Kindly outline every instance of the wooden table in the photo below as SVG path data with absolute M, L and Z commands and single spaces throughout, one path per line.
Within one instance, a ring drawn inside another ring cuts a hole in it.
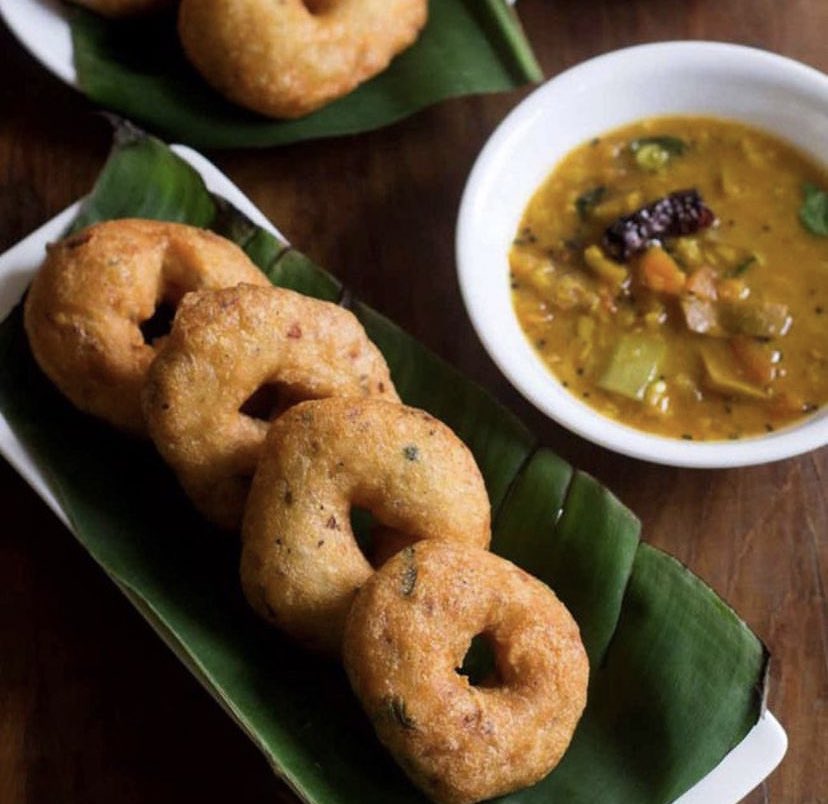
M 687 563 L 734 606 L 772 650 L 770 705 L 788 731 L 791 747 L 781 767 L 747 802 L 828 802 L 828 449 L 769 466 L 716 472 L 664 468 L 614 455 L 574 437 L 539 414 L 511 388 L 485 354 L 466 317 L 454 277 L 453 232 L 459 197 L 475 156 L 500 119 L 525 93 L 451 101 L 378 133 L 265 151 L 209 154 L 298 247 L 342 278 L 354 291 L 492 391 L 523 418 L 549 446 L 608 485 L 642 518 L 645 538 Z M 198 685 L 12 469 L 0 464 L 0 505 L 6 525 L 0 532 L 0 803 L 80 802 L 295 801 L 247 740 Z M 688 0 L 682 4 L 639 0 L 520 0 L 520 12 L 547 76 L 600 52 L 643 41 L 688 38 L 729 40 L 765 47 L 828 70 L 828 4 L 823 0 Z M 49 76 L 23 52 L 4 28 L 0 33 L 5 73 L 0 86 L 0 251 L 7 248 L 88 190 L 108 153 L 109 126 L 84 99 Z

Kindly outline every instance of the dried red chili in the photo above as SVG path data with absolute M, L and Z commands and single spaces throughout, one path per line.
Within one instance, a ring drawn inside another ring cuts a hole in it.
M 603 246 L 607 254 L 618 261 L 625 262 L 632 256 L 664 237 L 676 237 L 695 233 L 712 225 L 716 220 L 716 216 L 704 203 L 697 189 L 689 189 L 673 193 L 626 216 L 621 217 L 606 229 L 603 238 Z

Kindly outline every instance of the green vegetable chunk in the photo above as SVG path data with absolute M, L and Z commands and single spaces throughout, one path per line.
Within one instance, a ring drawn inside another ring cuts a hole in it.
M 792 324 L 792 318 L 787 305 L 780 303 L 745 301 L 720 305 L 720 321 L 727 331 L 754 337 L 767 338 L 779 337 L 786 335 Z
M 828 192 L 812 184 L 803 185 L 804 200 L 799 212 L 800 221 L 807 230 L 813 234 L 820 236 L 828 236 Z
M 673 157 L 682 155 L 687 150 L 687 145 L 682 139 L 668 135 L 639 138 L 632 141 L 629 146 L 638 166 L 653 173 L 665 166 Z
M 663 340 L 641 333 L 628 333 L 623 336 L 616 347 L 608 366 L 598 383 L 602 389 L 620 394 L 631 399 L 642 400 L 648 385 L 656 377 L 665 353 L 666 346 Z

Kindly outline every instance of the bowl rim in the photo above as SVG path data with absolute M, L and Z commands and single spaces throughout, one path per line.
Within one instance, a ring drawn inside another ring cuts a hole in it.
M 828 75 L 788 57 L 740 44 L 699 40 L 679 40 L 630 46 L 606 53 L 574 65 L 542 84 L 507 114 L 484 145 L 468 177 L 459 208 L 455 244 L 458 278 L 462 297 L 473 326 L 487 353 L 514 387 L 545 415 L 583 438 L 618 453 L 664 465 L 700 468 L 714 468 L 754 465 L 792 457 L 828 444 L 828 406 L 792 425 L 770 433 L 736 440 L 691 441 L 657 435 L 614 421 L 567 392 L 526 342 L 531 359 L 516 354 L 505 345 L 500 335 L 502 322 L 492 315 L 491 303 L 475 288 L 480 255 L 475 253 L 477 235 L 485 224 L 484 199 L 496 162 L 515 148 L 522 133 L 531 128 L 541 109 L 554 102 L 557 95 L 580 82 L 593 81 L 634 60 L 652 63 L 652 59 L 691 67 L 700 60 L 725 59 L 740 66 L 756 84 L 769 83 L 781 76 L 817 98 L 815 108 L 828 115 Z M 550 170 L 540 172 L 534 185 L 527 189 L 527 196 L 536 190 Z M 729 118 L 762 128 L 736 114 Z M 502 256 L 505 277 L 508 273 L 505 252 Z M 568 151 L 556 153 L 556 160 Z M 546 380 L 539 381 L 540 369 Z M 675 114 L 690 114 L 677 109 Z

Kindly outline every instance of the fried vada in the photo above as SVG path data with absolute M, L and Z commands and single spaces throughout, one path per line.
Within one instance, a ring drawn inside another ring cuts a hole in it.
M 567 610 L 548 587 L 506 560 L 483 550 L 444 541 L 427 541 L 405 548 L 368 579 L 358 594 L 347 619 L 343 643 L 344 662 L 352 687 L 374 725 L 377 735 L 414 783 L 435 801 L 445 804 L 467 804 L 505 794 L 538 782 L 556 766 L 568 746 L 585 704 L 589 666 L 577 626 Z M 474 637 L 482 635 L 494 654 L 495 675 L 475 687 L 459 670 Z
M 179 11 L 179 35 L 186 55 L 208 83 L 230 100 L 271 118 L 299 118 L 336 99 L 385 69 L 394 56 L 414 43 L 427 18 L 427 0 L 209 0 L 182 0 Z
M 34 357 L 44 372 L 75 406 L 135 435 L 145 434 L 140 398 L 148 367 L 156 355 L 158 343 L 148 342 L 141 326 L 152 319 L 160 305 L 174 308 L 186 292 L 203 288 L 218 288 L 245 283 L 269 285 L 268 280 L 237 246 L 212 232 L 181 224 L 135 219 L 124 219 L 95 224 L 48 247 L 46 260 L 34 279 L 25 302 L 24 324 Z
M 148 430 L 161 455 L 171 465 L 192 502 L 209 520 L 226 529 L 238 529 L 250 485 L 272 416 L 296 401 L 334 396 L 398 398 L 383 357 L 369 339 L 355 316 L 341 307 L 280 288 L 242 285 L 228 290 L 190 294 L 181 302 L 165 347 L 150 369 L 143 397 Z M 269 389 L 272 402 L 253 411 L 245 403 Z
M 451 540 L 466 547 L 487 548 L 490 538 L 490 506 L 482 477 L 468 448 L 446 425 L 420 410 L 378 399 L 346 399 L 338 398 L 298 404 L 275 421 L 270 429 L 253 482 L 243 524 L 241 574 L 243 588 L 248 601 L 266 619 L 310 648 L 333 654 L 339 651 L 346 615 L 356 591 L 375 571 L 356 543 L 349 519 L 352 506 L 368 509 L 385 526 L 413 541 L 424 539 Z

